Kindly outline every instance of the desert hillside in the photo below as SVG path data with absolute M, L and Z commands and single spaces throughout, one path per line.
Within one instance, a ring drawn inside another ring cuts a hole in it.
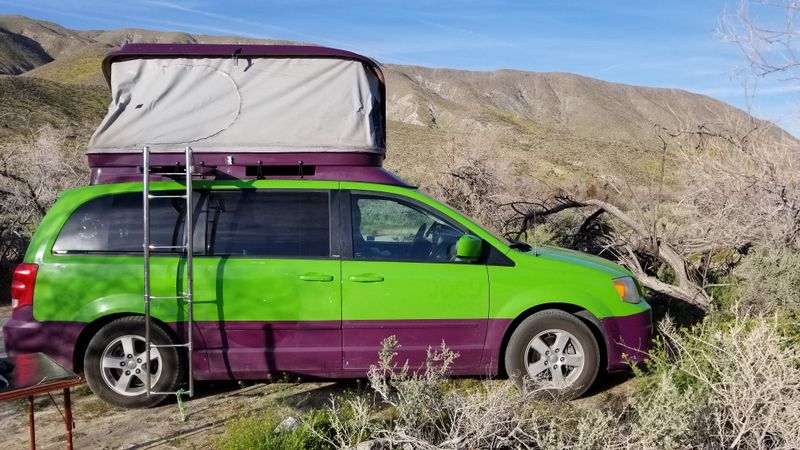
M 390 151 L 387 165 L 412 181 L 425 184 L 437 167 L 447 164 L 453 150 L 478 144 L 505 162 L 515 173 L 529 173 L 567 183 L 602 172 L 629 177 L 647 167 L 658 152 L 655 126 L 675 128 L 711 123 L 749 124 L 754 120 L 743 111 L 709 97 L 674 89 L 661 89 L 618 84 L 567 73 L 542 73 L 507 70 L 480 72 L 395 65 L 386 65 Z M 0 15 L 0 73 L 23 77 L 0 77 L 0 135 L 16 134 L 19 130 L 49 123 L 59 126 L 70 126 L 75 135 L 87 136 L 104 114 L 108 89 L 100 72 L 101 57 L 126 42 L 233 43 L 287 43 L 283 42 L 136 29 L 78 31 L 67 29 L 56 24 L 13 15 Z M 788 137 L 777 128 L 772 133 L 777 137 Z

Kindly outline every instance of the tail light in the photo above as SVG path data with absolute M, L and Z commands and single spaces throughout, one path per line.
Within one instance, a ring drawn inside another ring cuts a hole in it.
M 34 292 L 35 282 L 38 269 L 38 264 L 26 264 L 24 263 L 17 266 L 13 275 L 11 287 L 11 302 L 13 310 L 25 305 L 32 305 Z

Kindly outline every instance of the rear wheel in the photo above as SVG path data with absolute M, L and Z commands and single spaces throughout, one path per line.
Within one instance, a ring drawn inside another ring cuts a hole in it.
M 151 348 L 150 357 L 146 357 L 144 318 L 139 315 L 117 319 L 103 326 L 90 341 L 84 359 L 84 370 L 87 382 L 92 391 L 106 402 L 120 407 L 134 408 L 154 406 L 166 399 L 167 395 L 146 395 L 147 370 L 150 374 L 151 391 L 170 392 L 176 390 L 182 371 L 182 365 L 176 348 Z M 150 329 L 151 344 L 160 345 L 175 344 L 164 326 L 153 324 Z
M 507 347 L 505 357 L 505 366 L 509 375 L 521 388 L 538 390 L 565 398 L 576 398 L 586 392 L 596 379 L 599 369 L 600 357 L 598 344 L 591 330 L 578 318 L 561 310 L 545 310 L 534 314 L 522 321 L 512 334 Z

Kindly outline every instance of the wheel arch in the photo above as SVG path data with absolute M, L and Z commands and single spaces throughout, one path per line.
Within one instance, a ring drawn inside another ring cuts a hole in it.
M 586 309 L 574 304 L 566 303 L 545 303 L 529 308 L 518 315 L 507 327 L 501 342 L 498 358 L 498 375 L 507 376 L 505 365 L 505 355 L 508 343 L 513 333 L 520 324 L 524 320 L 532 315 L 542 311 L 551 309 L 564 311 L 576 317 L 588 327 L 594 336 L 598 346 L 600 355 L 600 366 L 601 370 L 606 370 L 608 362 L 608 351 L 605 337 L 600 320 L 592 313 Z

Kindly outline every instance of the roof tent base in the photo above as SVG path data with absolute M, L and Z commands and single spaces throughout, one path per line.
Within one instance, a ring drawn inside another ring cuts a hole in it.
M 410 186 L 409 184 L 382 167 L 383 156 L 362 153 L 206 153 L 194 153 L 195 172 L 199 180 L 297 179 L 370 182 L 403 186 Z M 106 153 L 104 154 L 88 154 L 88 164 L 91 170 L 90 184 L 101 184 L 142 181 L 142 153 Z M 158 177 L 158 171 L 171 172 L 182 171 L 183 151 L 172 153 L 151 153 L 151 164 L 155 172 L 152 180 L 170 180 L 168 176 Z

